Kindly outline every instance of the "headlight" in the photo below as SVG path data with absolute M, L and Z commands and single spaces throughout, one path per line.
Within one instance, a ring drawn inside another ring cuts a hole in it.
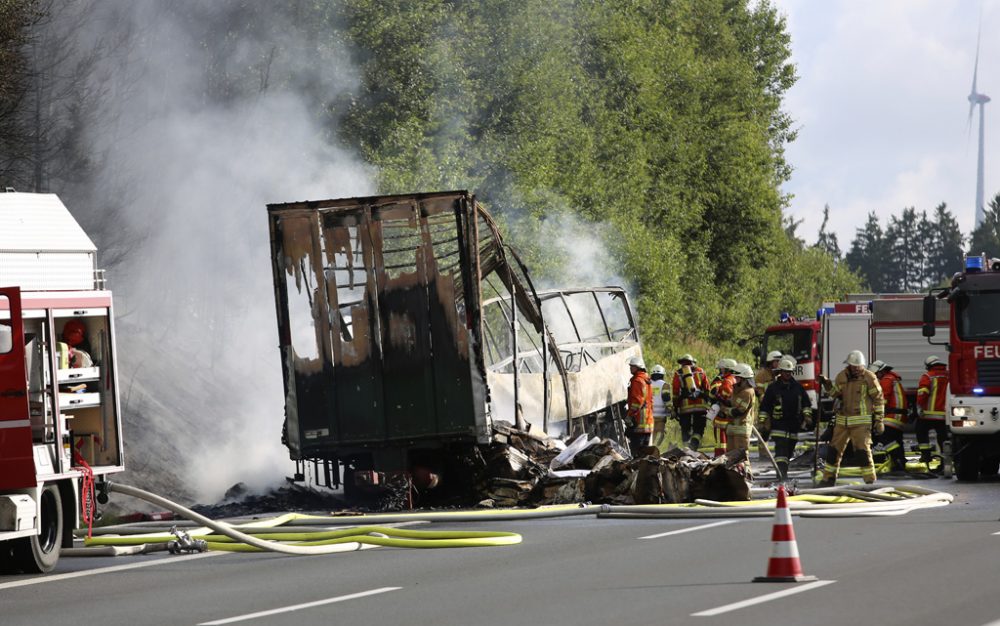
M 961 406 L 956 406 L 951 408 L 951 412 L 952 416 L 957 417 L 965 417 L 969 415 L 970 411 L 969 407 Z

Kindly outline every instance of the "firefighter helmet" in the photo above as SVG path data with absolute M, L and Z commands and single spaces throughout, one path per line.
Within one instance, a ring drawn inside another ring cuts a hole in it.
M 844 362 L 849 365 L 854 366 L 866 367 L 867 365 L 866 358 L 863 352 L 859 350 L 854 350 L 850 352 Z
M 796 361 L 793 357 L 789 356 L 783 356 L 780 360 L 776 370 L 780 372 L 794 372 L 796 365 Z
M 783 355 L 781 351 L 774 350 L 768 353 L 766 360 L 768 362 L 781 359 Z
M 869 370 L 874 373 L 878 373 L 884 370 L 891 370 L 892 366 L 888 364 L 881 360 L 874 360 L 869 366 Z
M 682 363 L 686 361 L 692 364 L 697 364 L 697 361 L 690 353 L 682 355 L 678 360 L 678 363 Z
M 633 356 L 628 362 L 629 366 L 633 366 L 645 370 L 645 365 L 642 357 L 637 356 Z
M 938 356 L 933 355 L 926 358 L 924 362 L 927 369 L 935 365 L 943 365 L 943 363 Z
M 652 368 L 651 373 L 651 374 L 655 375 L 658 374 L 663 375 L 667 374 L 665 369 L 662 365 L 658 364 Z
M 85 338 L 86 328 L 83 322 L 74 318 L 65 323 L 62 333 L 62 338 L 70 347 L 75 347 L 83 343 Z
M 738 364 L 735 359 L 729 358 L 723 358 L 718 361 L 717 366 L 718 368 L 723 370 L 734 371 Z
M 754 373 L 752 368 L 750 365 L 743 363 L 737 365 L 735 373 L 737 377 L 745 379 L 754 379 Z

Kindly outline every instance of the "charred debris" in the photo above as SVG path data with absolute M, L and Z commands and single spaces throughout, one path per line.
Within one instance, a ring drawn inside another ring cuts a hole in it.
M 621 448 L 629 358 L 641 355 L 639 332 L 625 290 L 619 286 L 536 291 L 528 272 L 488 212 L 467 191 L 456 191 L 274 204 L 268 206 L 276 307 L 285 394 L 283 441 L 297 465 L 295 479 L 303 480 L 308 468 L 319 485 L 344 488 L 348 501 L 366 502 L 375 494 L 402 508 L 432 501 L 501 506 L 563 502 L 682 502 L 711 493 L 722 499 L 742 499 L 749 494 L 736 457 L 710 461 L 685 450 L 632 459 Z M 560 457 L 575 451 L 569 464 Z

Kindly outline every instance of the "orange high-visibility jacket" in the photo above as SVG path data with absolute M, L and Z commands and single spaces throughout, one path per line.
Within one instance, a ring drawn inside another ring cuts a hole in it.
M 893 371 L 889 371 L 879 378 L 885 400 L 885 406 L 886 412 L 885 425 L 899 429 L 901 429 L 906 422 L 907 399 L 902 385 L 900 376 Z
M 683 368 L 675 370 L 672 382 L 673 402 L 678 414 L 685 414 L 695 411 L 707 411 L 709 407 L 708 399 L 709 383 L 707 376 L 702 368 L 692 365 L 690 369 L 695 386 L 699 393 L 698 397 L 691 397 L 682 387 Z
M 944 420 L 945 416 L 945 406 L 949 376 L 946 365 L 940 364 L 931 367 L 921 378 L 918 385 L 917 398 L 917 404 L 922 410 L 925 419 Z
M 653 403 L 651 379 L 645 371 L 639 370 L 632 377 L 629 383 L 627 403 L 627 415 L 635 426 L 635 433 L 652 433 L 654 424 L 653 413 Z

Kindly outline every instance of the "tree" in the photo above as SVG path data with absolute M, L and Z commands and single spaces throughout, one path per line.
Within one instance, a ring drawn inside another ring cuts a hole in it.
M 973 231 L 970 239 L 969 252 L 973 254 L 985 253 L 992 258 L 1000 258 L 1000 192 L 989 203 L 984 215 L 984 220 L 980 226 Z
M 885 261 L 887 254 L 887 243 L 879 220 L 875 213 L 871 212 L 864 227 L 856 229 L 855 237 L 845 258 L 848 267 L 859 274 L 873 292 L 887 292 L 888 283 L 886 272 Z
M 926 287 L 933 286 L 947 280 L 956 272 L 961 271 L 963 260 L 963 246 L 964 238 L 957 221 L 953 215 L 947 208 L 946 203 L 942 203 L 934 209 L 933 219 L 929 224 L 929 231 L 926 235 L 927 263 Z
M 835 260 L 841 259 L 841 252 L 838 242 L 836 233 L 828 233 L 826 229 L 829 219 L 829 214 L 830 208 L 828 204 L 824 206 L 823 217 L 823 221 L 820 228 L 817 241 L 815 247 L 826 252 Z

